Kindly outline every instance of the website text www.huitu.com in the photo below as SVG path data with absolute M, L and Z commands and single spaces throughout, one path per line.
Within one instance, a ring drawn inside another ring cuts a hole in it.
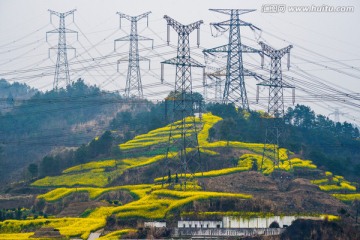
M 263 6 L 262 4 L 261 12 L 266 13 L 285 13 L 286 11 L 290 13 L 292 12 L 297 13 L 295 12 L 310 13 L 351 13 L 355 11 L 355 7 L 353 6 L 343 6 L 321 5 L 313 5 L 293 6 L 295 5 L 288 6 L 284 4 L 264 4 Z

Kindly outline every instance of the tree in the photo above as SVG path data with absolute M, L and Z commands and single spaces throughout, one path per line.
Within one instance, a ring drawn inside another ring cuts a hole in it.
M 15 219 L 20 220 L 22 215 L 21 207 L 18 207 L 15 212 Z
M 15 105 L 14 104 L 14 98 L 11 92 L 10 92 L 6 100 L 7 104 L 11 106 Z
M 84 163 L 86 162 L 88 157 L 88 153 L 86 145 L 82 144 L 84 145 L 82 145 L 76 150 L 75 155 L 75 159 L 76 163 Z
M 231 134 L 233 130 L 235 125 L 235 121 L 232 119 L 224 119 L 220 124 L 219 132 L 221 139 L 227 140 L 229 143 L 229 141 L 232 137 L 232 134 Z
M 29 164 L 28 169 L 29 174 L 30 172 L 31 178 L 37 177 L 38 175 L 38 165 L 33 163 L 31 164 Z
M 215 128 L 210 128 L 209 131 L 209 141 L 213 140 L 216 134 L 216 132 Z
M 215 115 L 219 116 L 225 119 L 226 118 L 234 118 L 238 116 L 238 114 L 234 104 L 225 104 L 215 103 L 217 104 L 212 104 L 207 106 L 207 110 L 211 112 Z
M 55 158 L 50 156 L 45 156 L 42 160 L 40 164 L 40 175 L 43 176 L 51 176 L 59 174 L 61 172 L 59 158 Z
M 288 110 L 285 117 L 286 120 L 296 126 L 303 128 L 312 128 L 315 121 L 315 115 L 314 111 L 311 110 L 310 107 L 297 104 L 294 109 L 290 108 Z
M 175 180 L 176 185 L 179 181 L 178 174 L 179 173 L 176 173 Z
M 171 183 L 172 179 L 171 178 L 171 173 L 169 169 L 168 172 L 168 183 Z
M 258 165 L 257 160 L 253 160 L 252 165 L 252 171 L 257 171 L 258 169 Z
M 270 228 L 280 228 L 280 226 L 278 222 L 275 221 L 271 223 L 269 227 Z
M 112 146 L 113 138 L 111 132 L 112 131 L 106 131 L 98 140 L 98 147 L 100 148 L 99 152 L 102 153 L 110 153 L 111 148 Z

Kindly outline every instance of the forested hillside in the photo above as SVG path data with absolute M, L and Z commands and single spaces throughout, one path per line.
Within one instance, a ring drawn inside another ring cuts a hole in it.
M 43 157 L 51 151 L 55 149 L 62 149 L 66 147 L 78 147 L 82 144 L 88 144 L 96 135 L 100 135 L 107 130 L 111 120 L 116 116 L 116 113 L 123 111 L 137 111 L 146 112 L 149 104 L 146 100 L 136 104 L 136 107 L 131 107 L 138 101 L 134 100 L 124 101 L 119 94 L 102 91 L 97 86 L 89 86 L 85 84 L 83 80 L 79 79 L 78 81 L 74 82 L 65 89 L 61 89 L 57 91 L 38 92 L 22 85 L 22 93 L 25 91 L 35 93 L 30 98 L 19 101 L 14 98 L 14 108 L 0 116 L 1 148 L 2 151 L 0 165 L 0 179 L 4 182 L 8 183 L 16 180 L 28 178 L 26 169 L 30 163 L 34 163 L 38 164 Z M 57 172 L 56 164 L 52 171 Z M 0 86 L 8 85 L 4 83 Z M 9 86 L 15 86 L 17 83 Z
M 310 107 L 302 105 L 297 105 L 293 108 L 287 109 L 285 117 L 285 134 L 282 138 L 281 145 L 296 153 L 301 155 L 305 158 L 313 160 L 320 168 L 328 170 L 338 174 L 353 178 L 354 180 L 359 181 L 360 163 L 360 136 L 359 129 L 346 122 L 342 123 L 338 122 L 336 123 L 324 116 L 315 113 Z M 253 111 L 246 113 L 237 110 L 231 105 L 216 104 L 208 106 L 208 110 L 215 114 L 224 118 L 217 129 L 210 133 L 224 139 L 251 142 L 264 143 L 266 123 L 266 117 L 264 113 Z
M 17 106 L 21 105 L 23 101 L 28 99 L 32 97 L 32 96 L 38 92 L 34 89 L 25 84 L 23 84 L 16 82 L 12 83 L 12 84 L 8 82 L 4 79 L 0 79 L 0 114 L 3 114 L 11 111 Z

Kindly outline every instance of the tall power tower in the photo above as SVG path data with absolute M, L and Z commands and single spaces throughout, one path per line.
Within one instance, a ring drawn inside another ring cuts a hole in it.
M 170 42 L 170 25 L 178 34 L 178 39 L 177 56 L 171 59 L 161 62 L 161 80 L 164 81 L 164 64 L 176 65 L 176 70 L 175 87 L 170 100 L 172 101 L 173 105 L 172 110 L 173 122 L 177 121 L 177 123 L 173 123 L 171 126 L 169 138 L 169 146 L 167 152 L 167 159 L 173 158 L 180 161 L 180 167 L 183 173 L 192 175 L 200 169 L 200 154 L 197 135 L 197 128 L 194 113 L 194 106 L 195 100 L 193 96 L 191 70 L 192 67 L 205 68 L 202 64 L 191 58 L 190 53 L 189 35 L 193 30 L 197 29 L 198 45 L 199 47 L 199 41 L 200 25 L 204 22 L 201 20 L 187 25 L 183 25 L 171 18 L 165 15 L 164 17 L 167 22 L 167 41 Z M 176 148 L 177 152 L 174 156 L 170 156 L 169 147 Z M 185 121 L 185 117 L 190 117 L 190 121 Z
M 248 26 L 252 28 L 257 28 L 249 23 L 242 21 L 239 17 L 240 15 L 255 11 L 251 9 L 210 9 L 208 10 L 224 14 L 230 15 L 230 20 L 217 23 L 211 23 L 211 25 L 220 31 L 225 32 L 228 26 L 229 31 L 228 44 L 213 48 L 204 50 L 203 53 L 212 55 L 216 53 L 227 53 L 226 77 L 223 98 L 223 103 L 233 103 L 238 106 L 239 106 L 245 110 L 249 110 L 249 106 L 245 84 L 244 77 L 248 74 L 244 70 L 242 53 L 259 53 L 260 51 L 245 45 L 241 43 L 240 26 Z
M 261 169 L 263 166 L 264 157 L 267 156 L 271 157 L 276 165 L 278 165 L 281 158 L 279 154 L 279 147 L 280 141 L 283 137 L 284 125 L 284 111 L 283 88 L 294 88 L 293 86 L 283 83 L 282 79 L 281 58 L 286 54 L 288 55 L 288 59 L 287 66 L 289 70 L 290 64 L 290 51 L 293 46 L 291 45 L 288 46 L 279 50 L 277 50 L 262 42 L 259 43 L 262 49 L 262 67 L 264 62 L 263 60 L 265 55 L 271 59 L 270 76 L 269 81 L 263 82 L 256 85 L 261 86 L 265 86 L 269 87 L 268 112 L 267 126 L 266 130 L 264 147 L 263 154 L 263 159 Z
M 66 39 L 66 33 L 74 33 L 79 34 L 75 31 L 66 28 L 65 23 L 65 18 L 70 15 L 72 15 L 74 21 L 74 12 L 77 10 L 75 9 L 72 10 L 64 13 L 60 13 L 52 10 L 48 10 L 50 13 L 50 20 L 52 23 L 52 15 L 55 15 L 59 17 L 59 28 L 46 32 L 46 41 L 47 39 L 47 34 L 52 33 L 57 33 L 59 34 L 57 50 L 57 57 L 55 73 L 53 87 L 54 90 L 59 90 L 59 82 L 64 82 L 65 86 L 70 84 L 69 66 L 68 61 L 67 54 L 67 50 L 70 49 L 76 50 L 72 46 L 67 46 Z M 53 47 L 49 49 L 54 49 Z
M 120 29 L 121 27 L 121 19 L 124 18 L 131 22 L 131 28 L 130 35 L 114 40 L 114 52 L 116 49 L 116 41 L 130 41 L 129 54 L 128 59 L 122 59 L 118 60 L 118 64 L 123 61 L 128 61 L 128 69 L 126 82 L 125 93 L 125 97 L 129 98 L 133 96 L 140 99 L 143 98 L 143 92 L 141 78 L 140 70 L 139 61 L 149 61 L 149 67 L 150 65 L 150 60 L 146 58 L 139 57 L 139 52 L 138 41 L 154 41 L 152 39 L 138 35 L 137 30 L 137 22 L 146 17 L 147 19 L 147 27 L 148 25 L 148 15 L 152 12 L 147 12 L 137 16 L 130 16 L 119 12 L 116 13 L 120 15 Z

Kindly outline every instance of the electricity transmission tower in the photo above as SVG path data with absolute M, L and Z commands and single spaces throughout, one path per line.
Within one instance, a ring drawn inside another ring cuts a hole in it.
M 197 44 L 199 47 L 199 41 L 200 25 L 204 22 L 201 20 L 187 25 L 183 25 L 171 18 L 165 15 L 164 17 L 167 22 L 167 42 L 170 43 L 170 26 L 177 32 L 178 36 L 177 56 L 171 59 L 161 62 L 161 80 L 164 81 L 164 64 L 176 65 L 176 74 L 174 91 L 168 100 L 171 100 L 173 104 L 172 111 L 173 122 L 171 126 L 169 137 L 169 145 L 167 151 L 167 159 L 173 158 L 180 161 L 180 166 L 182 173 L 189 174 L 192 179 L 193 174 L 200 169 L 200 154 L 197 135 L 197 128 L 194 113 L 194 104 L 197 100 L 193 98 L 191 70 L 192 67 L 205 68 L 202 64 L 191 58 L 190 53 L 189 35 L 193 30 L 197 29 Z M 170 146 L 176 149 L 177 153 L 175 154 L 169 150 Z M 190 118 L 190 121 L 185 121 L 186 116 Z
M 152 48 L 153 46 L 153 39 L 152 39 L 138 35 L 137 30 L 137 22 L 146 17 L 147 19 L 147 27 L 148 25 L 148 15 L 152 12 L 147 12 L 137 16 L 130 16 L 119 12 L 116 13 L 120 15 L 120 29 L 121 27 L 121 19 L 124 18 L 131 22 L 131 28 L 130 35 L 114 40 L 114 52 L 116 49 L 116 41 L 130 41 L 129 55 L 127 59 L 121 59 L 117 61 L 118 66 L 122 61 L 128 61 L 128 69 L 126 82 L 125 93 L 125 97 L 129 98 L 133 96 L 140 99 L 143 98 L 143 92 L 141 78 L 140 70 L 139 61 L 149 61 L 149 69 L 150 67 L 150 60 L 143 57 L 139 57 L 139 52 L 138 41 L 152 41 Z
M 214 88 L 214 93 L 215 91 L 214 98 L 214 102 L 217 103 L 221 103 L 222 99 L 222 88 L 221 90 L 223 80 L 220 78 L 226 76 L 226 73 L 223 71 L 226 69 L 217 68 L 213 68 L 209 66 L 206 67 L 209 68 L 213 70 L 213 72 L 207 73 L 209 72 L 205 72 L 206 79 L 205 77 L 203 85 L 204 89 L 204 98 L 207 99 L 207 88 L 215 87 Z M 211 82 L 212 83 L 208 84 L 207 80 L 208 78 Z
M 330 115 L 334 115 L 334 119 L 335 123 L 340 122 L 340 115 L 344 115 L 348 114 L 340 111 L 339 110 L 338 108 L 335 108 L 335 111 L 329 114 L 328 113 L 328 118 Z
M 267 156 L 272 158 L 275 165 L 278 165 L 281 158 L 279 151 L 279 145 L 284 133 L 284 111 L 283 88 L 292 88 L 294 93 L 294 87 L 290 85 L 283 83 L 282 78 L 281 59 L 286 53 L 288 56 L 287 68 L 289 69 L 290 65 L 290 51 L 293 46 L 291 45 L 288 46 L 279 50 L 277 50 L 262 42 L 259 43 L 262 49 L 262 62 L 261 64 L 263 68 L 264 62 L 264 54 L 271 59 L 270 73 L 270 77 L 269 81 L 263 82 L 256 85 L 260 86 L 264 86 L 269 87 L 268 112 L 267 126 L 265 135 L 265 139 L 261 169 L 262 169 L 265 157 Z M 294 94 L 293 97 L 294 100 Z
M 232 103 L 243 108 L 245 110 L 249 110 L 249 106 L 245 84 L 244 80 L 244 76 L 253 76 L 253 74 L 249 74 L 249 71 L 246 71 L 243 66 L 243 58 L 242 53 L 259 53 L 260 51 L 245 45 L 241 43 L 240 26 L 248 26 L 253 29 L 254 28 L 259 29 L 250 23 L 240 20 L 239 15 L 255 11 L 251 9 L 210 9 L 208 10 L 224 14 L 230 15 L 230 20 L 224 21 L 217 23 L 210 23 L 217 30 L 221 32 L 229 31 L 228 44 L 210 49 L 206 49 L 202 52 L 206 55 L 213 55 L 217 53 L 227 53 L 226 77 L 223 98 L 223 103 Z
M 50 13 L 50 22 L 52 22 L 52 15 L 55 15 L 59 17 L 59 28 L 46 32 L 46 42 L 47 40 L 47 34 L 52 33 L 57 33 L 59 34 L 57 50 L 57 57 L 55 73 L 53 87 L 54 91 L 59 89 L 59 82 L 65 82 L 65 86 L 70 84 L 69 66 L 67 56 L 67 50 L 70 49 L 74 50 L 76 49 L 70 46 L 67 46 L 66 39 L 66 33 L 76 33 L 78 38 L 78 32 L 73 30 L 67 29 L 65 26 L 65 18 L 69 15 L 73 15 L 73 22 L 74 20 L 74 12 L 77 10 L 75 9 L 64 13 L 60 13 L 52 10 L 48 10 Z M 51 50 L 56 48 L 50 48 Z

